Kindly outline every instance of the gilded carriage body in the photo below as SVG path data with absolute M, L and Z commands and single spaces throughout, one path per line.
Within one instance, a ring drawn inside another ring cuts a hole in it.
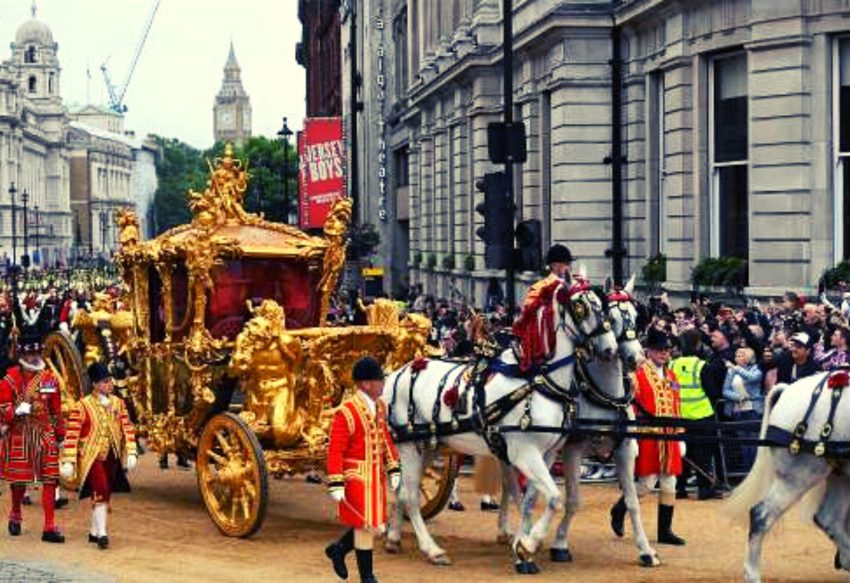
M 199 488 L 210 516 L 224 534 L 249 537 L 262 525 L 267 497 L 267 474 L 278 476 L 322 468 L 332 411 L 351 387 L 350 367 L 359 356 L 369 354 L 394 367 L 421 353 L 430 322 L 422 317 L 402 318 L 393 304 L 383 301 L 371 306 L 368 326 L 333 327 L 325 324 L 330 300 L 345 262 L 346 231 L 351 218 L 351 200 L 342 198 L 334 203 L 321 236 L 311 236 L 291 226 L 273 223 L 244 210 L 242 201 L 250 175 L 228 144 L 222 157 L 210 164 L 210 177 L 204 192 L 188 192 L 193 220 L 148 241 L 140 240 L 137 220 L 130 210 L 118 214 L 120 248 L 116 259 L 126 292 L 126 310 L 120 318 L 98 314 L 109 322 L 126 370 L 125 385 L 138 414 L 139 428 L 153 450 L 162 453 L 181 453 L 196 458 Z M 85 362 L 103 357 L 87 341 Z

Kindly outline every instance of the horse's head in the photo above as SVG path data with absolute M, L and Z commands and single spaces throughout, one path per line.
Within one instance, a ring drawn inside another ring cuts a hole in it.
M 637 337 L 637 323 L 638 313 L 632 295 L 635 277 L 633 276 L 622 289 L 615 288 L 607 292 L 607 313 L 611 326 L 612 331 L 618 344 L 619 355 L 628 371 L 634 371 L 642 357 L 643 350 Z
M 613 361 L 617 356 L 617 342 L 605 313 L 602 302 L 586 279 L 577 278 L 562 284 L 556 292 L 555 297 L 560 318 L 559 327 L 572 335 L 575 339 L 576 344 L 585 346 L 590 352 L 592 357 L 596 356 L 605 361 Z

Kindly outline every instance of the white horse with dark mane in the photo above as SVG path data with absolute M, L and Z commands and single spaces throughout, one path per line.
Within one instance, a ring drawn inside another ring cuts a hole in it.
M 582 420 L 591 420 L 595 423 L 587 429 L 616 429 L 619 422 L 634 418 L 630 409 L 631 391 L 626 388 L 623 376 L 623 367 L 632 372 L 642 358 L 642 348 L 637 338 L 636 324 L 637 313 L 632 296 L 634 281 L 633 276 L 623 289 L 610 291 L 607 295 L 607 311 L 612 330 L 618 342 L 619 359 L 612 361 L 588 360 L 585 364 L 579 363 L 576 419 L 580 432 Z M 597 455 L 605 459 L 613 456 L 621 489 L 631 522 L 640 565 L 650 567 L 660 565 L 657 554 L 650 544 L 642 522 L 634 475 L 637 446 L 635 438 L 616 439 L 607 435 L 593 435 L 592 430 L 589 435 L 568 441 L 561 451 L 566 498 L 565 511 L 554 541 L 550 547 L 550 559 L 554 562 L 571 562 L 573 558 L 568 543 L 570 525 L 580 506 L 580 472 L 582 458 L 587 455 Z M 521 505 L 522 532 L 527 532 L 530 527 L 537 493 L 534 487 L 530 485 Z M 610 427 L 604 424 L 610 420 Z
M 448 554 L 432 538 L 419 511 L 420 484 L 428 453 L 427 444 L 436 445 L 436 440 L 458 453 L 486 457 L 499 447 L 507 462 L 526 477 L 545 496 L 546 508 L 529 532 L 515 539 L 512 549 L 518 566 L 532 557 L 544 538 L 555 515 L 563 511 L 563 498 L 549 471 L 545 456 L 562 445 L 572 419 L 569 400 L 577 345 L 583 345 L 599 359 L 612 361 L 617 359 L 617 345 L 604 314 L 601 301 L 585 281 L 557 282 L 543 289 L 536 313 L 527 314 L 529 323 L 537 327 L 545 356 L 533 369 L 533 376 L 520 373 L 518 356 L 511 348 L 505 351 L 493 362 L 486 385 L 476 390 L 474 365 L 443 359 L 424 359 L 410 363 L 387 377 L 385 394 L 390 422 L 399 436 L 398 450 L 404 470 L 397 511 L 390 525 L 387 540 L 388 551 L 400 548 L 402 522 L 405 511 L 414 529 L 421 551 L 435 564 L 449 564 Z M 444 398 L 447 391 L 459 395 L 459 408 L 447 406 Z M 415 436 L 416 441 L 405 441 L 405 433 Z
M 744 568 L 745 580 L 750 583 L 761 582 L 760 563 L 763 539 L 774 524 L 794 503 L 806 497 L 803 507 L 806 519 L 812 518 L 815 524 L 831 538 L 837 547 L 835 567 L 850 570 L 850 469 L 850 400 L 847 370 L 839 370 L 803 378 L 790 385 L 778 385 L 768 394 L 760 436 L 772 445 L 760 447 L 755 463 L 746 480 L 736 488 L 725 509 L 730 516 L 738 518 L 749 517 L 748 552 Z

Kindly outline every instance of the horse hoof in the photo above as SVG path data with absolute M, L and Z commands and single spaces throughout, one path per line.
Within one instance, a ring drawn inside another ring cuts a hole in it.
M 641 567 L 650 568 L 660 566 L 660 561 L 656 555 L 652 554 L 641 554 L 639 557 L 639 563 Z
M 539 574 L 540 571 L 538 566 L 532 561 L 520 561 L 515 564 L 515 569 L 518 574 L 523 575 L 534 575 Z
M 550 548 L 550 558 L 552 562 L 557 562 L 561 563 L 572 562 L 573 558 L 569 549 L 562 549 Z
M 397 540 L 387 539 L 385 543 L 385 551 L 391 554 L 397 554 L 401 552 L 402 548 L 401 541 Z
M 840 552 L 836 551 L 834 559 L 834 566 L 835 570 L 842 570 L 842 566 L 840 556 Z
M 499 533 L 496 539 L 497 544 L 503 545 L 507 545 L 511 543 L 512 539 L 511 535 L 507 533 Z
M 432 556 L 429 555 L 428 559 L 430 563 L 436 566 L 451 566 L 451 560 L 445 552 L 442 552 Z

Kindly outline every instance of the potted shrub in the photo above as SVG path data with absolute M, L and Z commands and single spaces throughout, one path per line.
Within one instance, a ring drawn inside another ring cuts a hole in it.
M 437 257 L 435 253 L 431 253 L 428 255 L 427 262 L 427 266 L 426 264 L 427 269 L 432 270 L 436 267 L 437 263 Z
M 850 283 L 850 261 L 844 260 L 835 267 L 825 270 L 821 278 L 825 289 L 846 289 Z
M 423 254 L 421 252 L 417 251 L 413 256 L 412 265 L 416 266 L 418 267 L 422 265 L 423 258 Z
M 747 261 L 739 257 L 730 256 L 717 258 L 705 257 L 692 269 L 691 280 L 693 285 L 701 287 L 712 287 L 741 288 L 747 284 Z
M 471 252 L 464 257 L 464 268 L 467 272 L 471 272 L 475 270 L 475 257 Z
M 660 284 L 666 281 L 666 256 L 660 253 L 649 259 L 644 265 L 641 270 L 642 280 L 646 282 L 652 294 L 657 293 Z
M 443 257 L 442 262 L 442 267 L 447 270 L 453 270 L 455 267 L 455 258 L 453 254 L 448 254 Z

